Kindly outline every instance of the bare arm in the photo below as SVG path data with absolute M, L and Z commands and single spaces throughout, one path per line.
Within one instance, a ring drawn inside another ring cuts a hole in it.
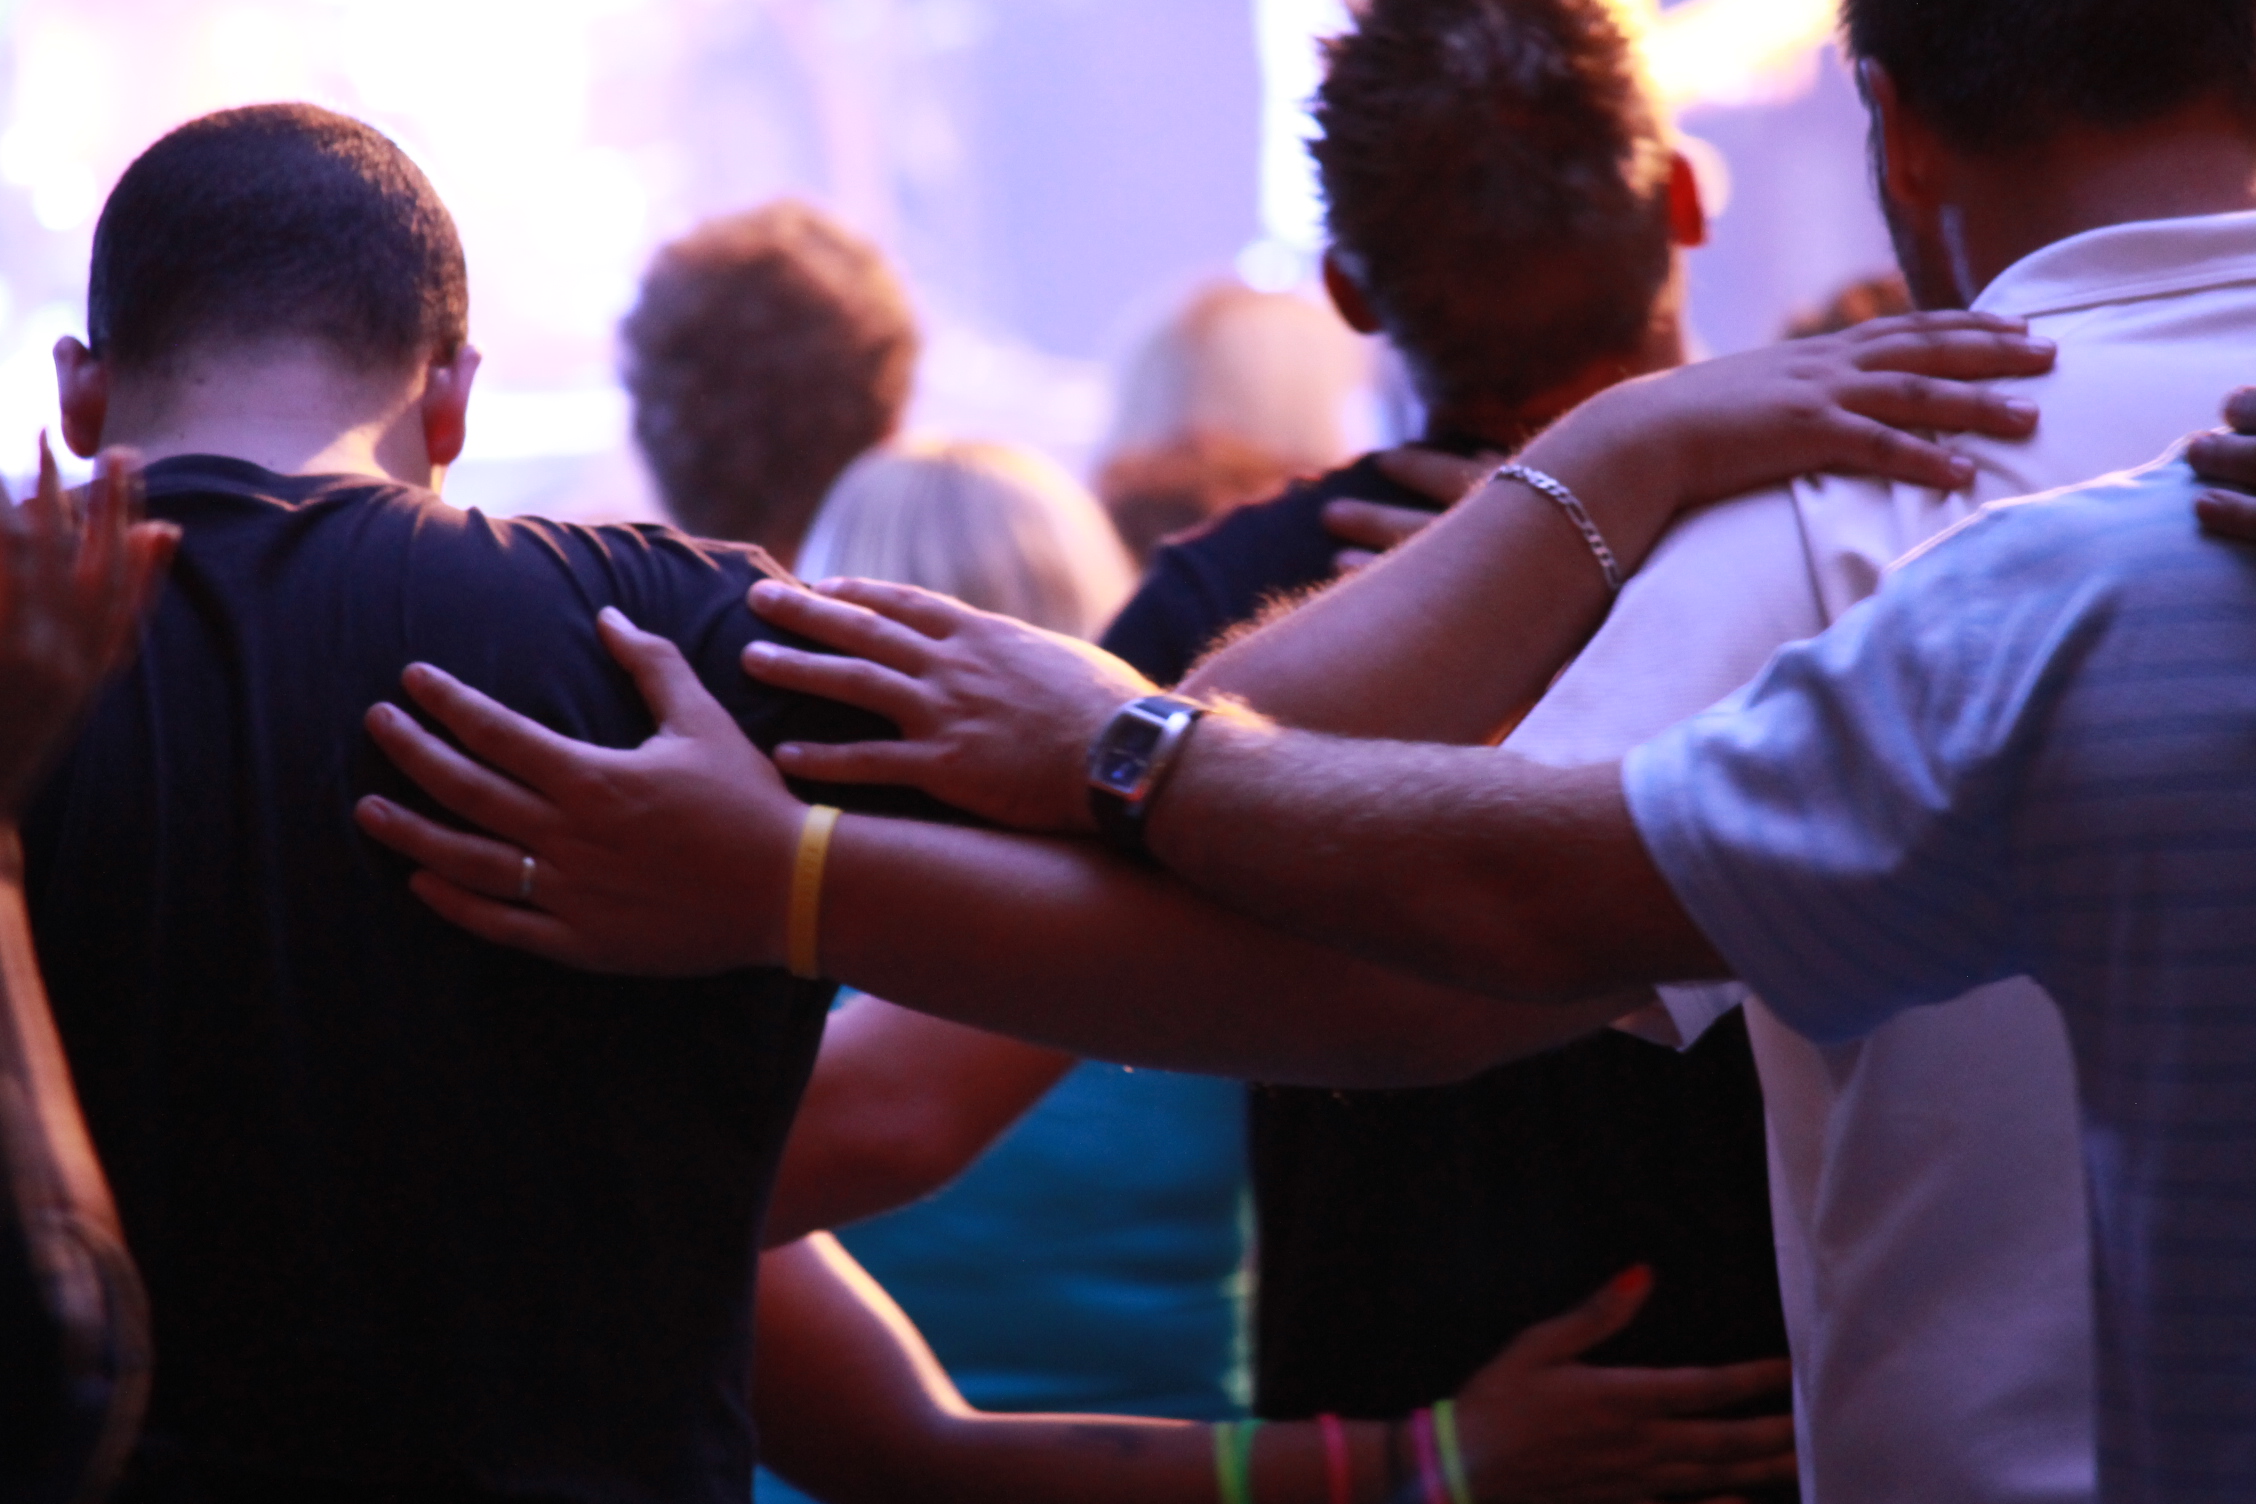
M 1508 1004 L 1404 976 L 1252 921 L 1086 843 L 848 815 L 833 838 L 821 906 L 821 963 L 829 976 L 909 1007 L 1076 1053 L 1134 1064 L 1295 1083 L 1373 1087 L 1444 1082 L 1578 1036 L 1637 1004 L 1635 996 L 1556 1007 Z M 389 706 L 371 711 L 370 730 L 391 757 L 435 798 L 495 838 L 446 828 L 379 798 L 362 801 L 362 827 L 422 865 L 414 890 L 447 917 L 487 938 L 595 969 L 684 976 L 781 961 L 785 884 L 805 810 L 670 646 L 607 612 L 602 632 L 650 696 L 662 727 L 642 748 L 616 752 L 563 739 L 427 666 L 410 669 L 409 692 L 494 770 L 454 749 Z M 525 852 L 535 854 L 538 907 L 513 904 Z
M 134 521 L 138 478 L 127 455 L 106 454 L 80 519 L 63 495 L 55 466 L 43 440 L 38 492 L 19 509 L 0 491 L 0 1165 L 14 1209 L 13 1226 L 61 1339 L 66 1371 L 56 1377 L 74 1422 L 101 1421 L 67 1444 L 87 1495 L 100 1495 L 122 1467 L 134 1442 L 149 1379 L 148 1315 L 108 1183 L 86 1128 L 38 969 L 25 904 L 21 848 L 14 823 L 21 801 L 102 680 L 123 658 L 176 540 L 174 529 Z
M 1886 478 L 1950 488 L 1971 478 L 1965 462 L 1888 424 L 1972 429 L 2016 438 L 2034 426 L 2035 413 L 1985 390 L 1939 379 L 2025 374 L 2050 367 L 2051 346 L 2025 340 L 2006 322 L 1961 316 L 1870 323 L 1816 345 L 1771 348 L 1621 385 L 1588 400 L 1527 446 L 1520 461 L 1560 479 L 1584 502 L 1625 570 L 1633 570 L 1681 511 L 1811 470 L 1847 465 Z M 1487 742 L 1523 713 L 1604 616 L 1609 599 L 1590 549 L 1553 501 L 1522 485 L 1504 482 L 1476 491 L 1415 538 L 1283 618 L 1231 644 L 1184 681 L 1187 695 L 1233 694 L 1285 724 L 1340 734 L 1461 743 Z M 1443 493 L 1482 474 L 1473 463 L 1427 453 L 1394 460 L 1408 482 Z
M 1296 933 L 1311 934 L 1438 982 L 1521 1002 L 1622 995 L 1635 984 L 1730 975 L 1655 868 L 1629 816 L 1616 764 L 1557 770 L 1500 751 L 1333 738 L 1281 729 L 1243 714 L 1221 713 L 1203 720 L 1147 824 L 1151 847 L 1172 872 L 1221 902 Z
M 896 1007 L 874 997 L 858 997 L 830 1018 L 813 1074 L 791 1129 L 763 1232 L 769 1247 L 883 1213 L 931 1194 L 957 1177 L 1076 1064 L 1076 1057 Z
M 1216 1489 L 1213 1431 L 1200 1423 L 1113 1416 L 987 1415 L 967 1407 L 905 1316 L 833 1240 L 819 1236 L 775 1250 L 762 1260 L 754 1405 L 771 1467 L 834 1504 L 901 1499 L 1145 1504 L 1175 1500 L 1209 1504 Z M 1460 1423 L 1474 1493 L 1484 1501 L 1568 1497 L 1601 1502 L 1746 1487 L 1793 1477 L 1790 1417 L 1718 1422 L 1696 1417 L 1781 1388 L 1787 1376 L 1782 1361 L 1713 1369 L 1593 1369 L 1576 1359 L 1634 1318 L 1645 1291 L 1635 1274 L 1615 1282 L 1584 1306 L 1522 1334 L 1459 1393 Z M 1328 1496 L 1322 1431 L 1305 1422 L 1266 1426 L 1256 1435 L 1252 1472 L 1256 1499 L 1320 1500 Z M 1387 1423 L 1346 1422 L 1352 1498 L 1373 1502 L 1387 1496 Z

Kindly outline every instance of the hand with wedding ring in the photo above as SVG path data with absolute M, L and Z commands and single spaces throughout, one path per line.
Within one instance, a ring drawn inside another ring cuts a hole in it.
M 631 673 L 660 723 L 657 732 L 637 749 L 605 749 L 560 736 L 429 665 L 411 665 L 402 680 L 411 698 L 459 739 L 467 756 L 391 704 L 372 707 L 366 724 L 385 753 L 440 803 L 486 834 L 448 827 L 377 795 L 362 799 L 355 816 L 367 834 L 418 863 L 412 889 L 442 916 L 484 938 L 588 969 L 657 976 L 691 976 L 784 962 L 786 898 L 805 808 L 669 641 L 633 627 L 617 609 L 605 610 L 598 629 L 608 649 Z

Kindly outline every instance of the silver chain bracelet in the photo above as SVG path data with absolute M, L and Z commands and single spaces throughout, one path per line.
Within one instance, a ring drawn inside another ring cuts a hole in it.
M 1616 557 L 1583 504 L 1565 485 L 1551 475 L 1518 463 L 1507 463 L 1491 473 L 1488 482 L 1507 479 L 1519 481 L 1552 500 L 1581 534 L 1599 564 L 1610 592 L 1618 595 L 1624 583 L 1624 576 Z

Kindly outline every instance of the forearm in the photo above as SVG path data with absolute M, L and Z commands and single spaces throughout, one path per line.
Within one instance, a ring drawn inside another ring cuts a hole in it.
M 764 1230 L 769 1247 L 871 1217 L 932 1194 L 960 1174 L 1076 1064 L 1076 1057 L 898 1008 L 875 997 L 861 997 L 833 1015 L 787 1143 Z
M 1170 870 L 1210 897 L 1263 921 L 1445 985 L 1532 1007 L 1609 996 L 1626 1003 L 1642 983 L 1724 975 L 1723 967 L 1650 861 L 1628 813 L 1614 766 L 1559 771 L 1490 750 L 1327 738 L 1267 726 L 1250 717 L 1222 713 L 1203 720 L 1149 818 L 1151 848 Z
M 8 1100 L 0 1103 L 6 1131 L 0 1132 L 1 1172 L 8 1176 L 28 1215 L 67 1206 L 75 1216 L 94 1217 L 113 1238 L 118 1234 L 115 1210 L 106 1180 L 79 1109 L 68 1066 L 53 1023 L 38 967 L 25 902 L 21 848 L 15 824 L 0 818 L 0 1088 Z
M 818 1237 L 777 1250 L 763 1259 L 758 1310 L 760 1359 L 754 1399 L 770 1466 L 832 1504 L 890 1504 L 896 1500 L 1086 1504 L 1210 1504 L 1216 1493 L 1214 1434 L 1206 1424 L 1134 1417 L 982 1414 L 966 1406 L 904 1315 L 835 1242 Z M 1324 1443 L 1318 1426 L 1308 1423 L 1264 1427 L 1254 1439 L 1254 1498 L 1261 1503 L 1326 1499 Z M 1386 1429 L 1379 1423 L 1349 1423 L 1344 1427 L 1358 1500 L 1379 1500 L 1386 1493 Z
M 1575 1010 L 1512 1004 L 1409 977 L 1231 913 L 1155 873 L 1110 857 L 1084 842 L 1046 841 L 935 825 L 848 816 L 840 823 L 830 855 L 822 909 L 821 958 L 827 974 L 907 1006 L 1013 1036 L 1125 1063 L 1281 1082 L 1350 1087 L 1404 1086 L 1461 1079 L 1502 1060 L 1546 1049 L 1609 1021 L 1614 1011 L 1596 1004 Z
M 1240 638 L 1197 669 L 1182 686 L 1189 695 L 1235 695 L 1284 724 L 1342 735 L 1467 744 L 1490 742 L 1526 711 L 1604 617 L 1610 594 L 1590 547 L 1554 501 L 1524 484 L 1504 481 L 1469 496 L 1409 543 L 1260 630 Z M 1525 461 L 1562 479 L 1590 509 L 1624 569 L 1633 569 L 1657 539 L 1675 483 L 1665 465 L 1639 464 L 1633 434 L 1617 434 L 1608 411 L 1598 407 L 1530 445 Z

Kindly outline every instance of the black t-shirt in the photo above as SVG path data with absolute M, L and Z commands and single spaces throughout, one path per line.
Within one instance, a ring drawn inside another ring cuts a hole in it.
M 594 616 L 607 603 L 676 643 L 757 743 L 892 734 L 857 712 L 754 685 L 737 667 L 740 647 L 766 630 L 744 606 L 745 589 L 773 566 L 755 550 L 696 542 L 659 528 L 589 528 L 456 512 L 427 492 L 353 477 L 282 477 L 239 461 L 190 456 L 150 467 L 149 512 L 184 528 L 179 557 L 133 668 L 110 688 L 26 825 L 33 925 L 76 1082 L 152 1296 L 157 1360 L 143 1477 L 242 1469 L 323 1477 L 411 1497 L 469 1495 L 741 1503 L 755 1459 L 746 1398 L 756 1229 L 833 989 L 768 970 L 667 982 L 581 973 L 481 942 L 439 920 L 407 891 L 408 866 L 355 830 L 351 808 L 368 791 L 430 808 L 367 738 L 361 719 L 414 659 L 433 662 L 570 737 L 630 747 L 653 729 L 637 692 L 595 638 Z
M 1257 1208 L 1256 1411 L 1283 1420 L 1324 1412 L 1391 1417 L 1454 1391 L 1514 1334 L 1583 1300 L 1608 1278 L 1637 1261 L 1655 1266 L 1657 1288 L 1638 1322 L 1596 1352 L 1602 1362 L 1712 1364 L 1786 1351 L 1770 1228 L 1760 1092 L 1742 1025 L 1734 1017 L 1681 1055 L 1608 1031 L 1447 1088 L 1345 1092 L 1257 1085 L 1250 1095 L 1250 1144 Z M 1323 505 L 1339 496 L 1430 508 L 1434 503 L 1389 481 L 1368 458 L 1161 547 L 1144 584 L 1107 633 L 1103 645 L 1163 684 L 1178 680 L 1217 636 L 1274 600 L 1331 580 L 1339 543 L 1322 528 Z

